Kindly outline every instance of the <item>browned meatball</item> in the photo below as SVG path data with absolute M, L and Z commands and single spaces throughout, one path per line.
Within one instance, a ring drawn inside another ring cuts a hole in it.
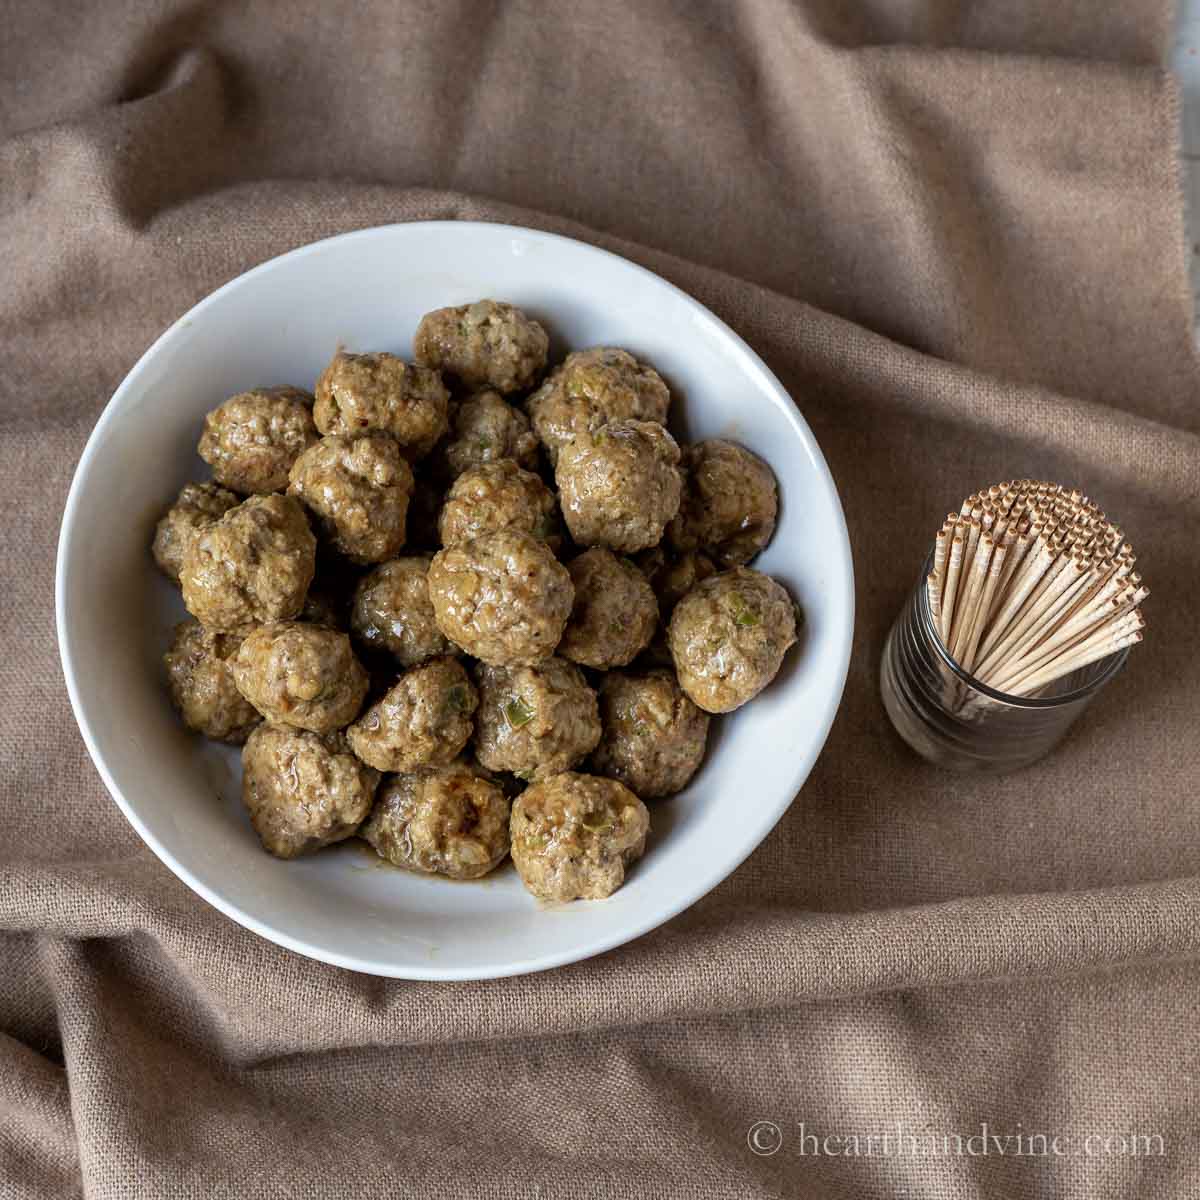
M 544 778 L 578 764 L 596 745 L 601 733 L 596 697 L 577 667 L 557 657 L 535 666 L 499 667 L 481 665 L 476 673 L 480 694 L 475 743 L 478 760 L 491 770 L 511 772 L 526 780 Z
M 444 476 L 451 481 L 470 468 L 510 458 L 526 470 L 535 470 L 538 463 L 538 439 L 531 429 L 525 414 L 505 401 L 495 390 L 484 390 L 471 396 L 459 405 L 452 419 L 451 437 L 438 451 Z
M 434 558 L 429 569 L 429 590 L 439 628 L 451 641 L 476 658 L 495 665 L 530 665 L 549 657 L 557 646 L 572 608 L 573 590 L 569 573 L 556 559 L 546 544 L 523 532 L 505 530 L 441 550 Z
M 406 670 L 380 701 L 367 709 L 358 721 L 346 731 L 355 753 L 368 764 L 386 771 L 409 771 L 424 765 L 445 765 L 457 758 L 472 734 L 472 717 L 478 705 L 478 694 L 462 667 L 454 658 L 438 658 Z
M 185 548 L 196 532 L 212 524 L 240 502 L 238 496 L 214 483 L 189 483 L 183 488 L 175 502 L 157 524 L 152 549 L 155 562 L 167 577 L 178 583 Z
M 601 682 L 599 698 L 603 735 L 591 761 L 596 773 L 617 779 L 644 800 L 674 794 L 685 787 L 703 761 L 710 718 L 682 693 L 672 670 L 654 670 L 642 675 L 629 675 L 618 672 L 608 673 Z
M 381 856 L 398 867 L 460 879 L 477 879 L 494 869 L 507 855 L 509 846 L 509 804 L 499 786 L 465 763 L 456 763 L 448 766 L 427 768 L 390 777 L 379 790 L 374 809 L 359 833 Z
M 777 513 L 777 484 L 771 468 L 759 457 L 738 444 L 719 438 L 690 445 L 684 452 L 682 467 L 685 484 L 680 509 L 667 531 L 675 549 L 686 552 L 703 551 L 724 568 L 746 564 L 764 548 L 774 531 Z
M 583 546 L 601 545 L 627 554 L 659 543 L 665 527 L 678 510 L 681 492 L 679 448 L 665 428 L 653 422 L 623 421 L 609 423 L 594 434 L 582 433 L 560 450 L 556 471 L 562 511 L 572 538 Z
M 321 734 L 262 723 L 250 734 L 242 753 L 243 777 L 242 798 L 265 850 L 283 859 L 295 858 L 352 836 L 370 811 L 380 774 L 354 757 L 342 733 Z
M 270 722 L 323 733 L 342 728 L 354 719 L 361 707 L 368 687 L 368 674 L 354 656 L 348 635 L 326 627 L 295 622 L 280 622 L 261 626 L 246 637 L 230 664 L 240 693 Z
M 617 780 L 566 772 L 531 785 L 513 804 L 510 829 L 512 858 L 524 885 L 537 898 L 548 901 L 569 901 L 577 898 L 600 899 L 609 896 L 623 884 L 627 867 L 643 854 L 649 826 L 649 813 L 640 799 Z
M 485 299 L 471 304 L 435 310 L 425 315 L 418 326 L 414 342 L 416 360 L 426 366 L 455 377 L 467 388 L 491 387 L 502 393 L 527 390 L 534 383 L 546 365 L 549 340 L 544 328 L 511 304 Z
M 413 485 L 412 471 L 395 440 L 384 434 L 370 434 L 359 437 L 327 436 L 308 449 L 293 465 L 288 493 L 302 501 L 313 514 L 329 545 L 352 561 L 362 564 L 382 561 L 395 555 L 405 543 L 406 516 Z
M 665 423 L 670 401 L 668 389 L 658 373 L 622 349 L 599 347 L 571 353 L 525 404 L 534 430 L 546 449 L 552 464 L 556 462 L 559 451 L 581 433 L 592 433 L 610 422 L 633 420 Z
M 422 366 L 409 364 L 388 353 L 351 354 L 339 352 L 322 374 L 316 386 L 315 423 L 322 434 L 353 435 L 375 430 L 391 434 L 404 449 L 407 457 L 416 458 L 428 453 L 448 428 L 448 394 L 437 372 Z
M 523 469 L 510 459 L 471 468 L 460 475 L 448 492 L 439 520 L 439 532 L 443 546 L 452 546 L 505 528 L 523 531 L 543 541 L 555 551 L 562 540 L 556 497 L 537 475 Z
M 403 667 L 413 666 L 430 658 L 451 653 L 455 649 L 437 627 L 427 581 L 430 557 L 419 556 L 399 558 L 379 565 L 360 580 L 355 591 L 351 617 L 351 630 L 365 646 L 388 652 Z
M 215 632 L 206 629 L 195 620 L 187 620 L 176 625 L 170 646 L 164 657 L 172 700 L 186 727 L 213 739 L 240 746 L 260 719 L 259 714 L 239 692 L 228 661 L 236 652 L 242 640 L 241 635 Z
M 579 555 L 568 565 L 575 596 L 572 612 L 558 649 L 559 654 L 578 663 L 602 670 L 629 664 L 649 643 L 658 623 L 658 605 L 651 586 L 641 571 L 632 563 L 603 548 L 593 548 Z
M 216 482 L 240 494 L 261 494 L 286 489 L 289 470 L 296 459 L 318 436 L 312 413 L 313 397 L 291 386 L 252 390 L 233 397 L 208 414 L 198 448 L 199 456 L 211 465 Z
M 293 618 L 300 612 L 315 570 L 316 543 L 300 504 L 291 497 L 275 494 L 251 497 L 193 536 L 186 547 L 180 573 L 183 601 L 189 612 L 204 624 L 220 631 L 232 631 L 253 624 Z
M 681 687 L 700 708 L 713 713 L 731 712 L 757 695 L 777 674 L 787 649 L 796 641 L 795 613 L 791 599 L 779 582 L 750 568 L 736 568 L 702 581 L 676 605 L 668 629 L 669 643 Z

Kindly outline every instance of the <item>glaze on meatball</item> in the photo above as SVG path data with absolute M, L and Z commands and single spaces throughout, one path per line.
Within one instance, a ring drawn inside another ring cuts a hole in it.
M 511 304 L 485 299 L 471 304 L 439 309 L 426 314 L 419 323 L 414 342 L 415 358 L 419 363 L 457 378 L 467 388 L 492 388 L 501 393 L 523 391 L 532 386 L 546 366 L 549 339 L 544 328 Z
M 777 674 L 787 649 L 796 641 L 795 613 L 791 599 L 779 582 L 750 568 L 736 568 L 703 581 L 677 603 L 669 624 L 668 639 L 679 682 L 684 691 L 699 707 L 712 714 L 732 711 L 756 696 Z
M 658 669 L 639 676 L 615 672 L 607 674 L 600 683 L 599 702 L 603 734 L 591 761 L 595 773 L 617 779 L 644 800 L 670 795 L 683 789 L 698 769 L 704 757 L 710 718 L 682 692 L 672 670 Z
M 363 761 L 383 771 L 410 771 L 420 766 L 449 764 L 459 755 L 472 734 L 472 717 L 478 705 L 478 694 L 463 668 L 454 658 L 438 658 L 406 670 L 381 700 L 370 706 L 346 732 L 353 750 Z
M 370 811 L 380 774 L 354 757 L 342 732 L 321 735 L 288 727 L 261 724 L 250 734 L 242 753 L 243 778 L 242 797 L 253 826 L 265 850 L 287 860 L 314 851 L 352 836 Z
M 480 666 L 477 671 L 480 700 L 476 723 L 475 752 L 480 762 L 490 770 L 510 772 L 526 780 L 541 779 L 568 769 L 582 761 L 595 748 L 601 733 L 596 697 L 576 666 L 560 658 L 552 658 L 537 666 L 506 667 Z
M 484 535 L 506 529 L 523 531 L 547 543 L 555 551 L 562 540 L 556 497 L 539 476 L 521 468 L 510 459 L 471 468 L 460 475 L 448 492 L 439 519 L 439 533 L 443 546 L 456 545 Z
M 652 589 L 644 574 L 632 563 L 603 548 L 593 548 L 582 553 L 568 564 L 575 595 L 573 609 L 558 649 L 560 655 L 589 667 L 604 670 L 629 664 L 649 643 L 658 624 L 658 605 Z
M 509 847 L 509 803 L 498 785 L 465 763 L 420 769 L 390 777 L 379 790 L 374 808 L 359 833 L 382 858 L 401 868 L 459 879 L 476 879 L 490 872 L 506 857 Z
M 570 576 L 545 543 L 517 530 L 505 530 L 441 550 L 432 560 L 429 572 L 429 588 L 438 627 L 447 638 L 471 655 L 493 665 L 532 665 L 554 654 L 571 610 L 574 594 Z
M 313 418 L 313 397 L 298 389 L 286 386 L 253 390 L 233 397 L 208 414 L 198 448 L 199 456 L 210 465 L 217 483 L 244 495 L 281 491 L 287 487 L 289 471 L 296 458 L 319 437 Z
M 388 353 L 351 354 L 339 352 L 322 374 L 316 386 L 315 423 L 322 434 L 355 435 L 374 430 L 390 434 L 404 449 L 407 458 L 418 458 L 429 452 L 448 429 L 448 394 L 437 372 L 420 365 L 412 365 Z
M 292 467 L 288 492 L 307 505 L 329 545 L 352 561 L 364 565 L 393 557 L 405 543 L 407 510 L 413 487 L 413 473 L 394 439 L 384 434 L 370 434 L 359 437 L 327 436 L 308 449 Z
M 368 687 L 368 675 L 353 653 L 348 635 L 326 627 L 295 622 L 281 622 L 261 626 L 247 635 L 230 664 L 239 691 L 269 722 L 325 733 L 345 727 L 358 714 Z
M 560 505 L 572 539 L 584 546 L 603 546 L 628 554 L 658 544 L 668 522 L 675 516 L 680 503 L 681 481 L 678 466 L 680 451 L 672 436 L 660 425 L 652 422 L 626 421 L 609 423 L 594 434 L 583 433 L 561 449 L 556 468 Z
M 455 648 L 438 629 L 428 587 L 429 556 L 401 557 L 379 565 L 362 578 L 356 586 L 350 620 L 352 631 L 362 644 L 370 648 L 387 652 L 403 667 L 413 666 L 430 658 L 454 652 Z
M 679 512 L 669 526 L 669 538 L 676 550 L 686 552 L 703 551 L 723 568 L 747 564 L 766 546 L 775 528 L 778 502 L 776 480 L 771 469 L 761 458 L 736 443 L 719 438 L 693 444 L 684 451 L 682 465 L 684 488 Z
M 556 463 L 559 450 L 581 433 L 592 433 L 610 422 L 634 420 L 665 424 L 670 400 L 669 391 L 658 373 L 622 349 L 598 347 L 569 354 L 525 404 L 533 429 L 544 446 L 552 464 Z
M 293 618 L 301 611 L 315 568 L 316 542 L 300 504 L 292 497 L 275 494 L 252 497 L 233 508 L 212 524 L 198 531 L 186 546 L 180 574 L 183 601 L 189 612 L 205 625 L 220 631 L 234 631 L 250 625 Z
M 623 884 L 627 867 L 643 854 L 649 826 L 649 813 L 640 799 L 617 780 L 566 772 L 531 785 L 513 804 L 510 829 L 512 858 L 524 885 L 537 898 L 547 901 L 569 901 L 577 898 L 600 899 L 609 896 Z
M 186 620 L 175 627 L 170 646 L 164 657 L 171 698 L 186 727 L 209 738 L 240 746 L 260 719 L 259 712 L 239 693 L 229 662 L 241 643 L 241 635 L 209 631 L 195 620 Z
M 470 468 L 510 458 L 525 470 L 535 470 L 538 463 L 538 441 L 524 413 L 507 403 L 495 390 L 484 390 L 471 396 L 460 404 L 453 416 L 451 438 L 438 450 L 444 476 L 451 482 Z
M 196 532 L 212 524 L 240 502 L 240 498 L 232 492 L 214 483 L 189 483 L 183 488 L 175 502 L 157 524 L 152 549 L 156 564 L 167 577 L 178 583 L 185 548 Z

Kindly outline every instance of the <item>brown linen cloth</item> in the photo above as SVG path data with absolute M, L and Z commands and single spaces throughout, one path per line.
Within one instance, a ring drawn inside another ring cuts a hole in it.
M 1200 1190 L 1196 1134 L 1200 834 L 1197 737 L 1200 439 L 1176 158 L 1177 96 L 1160 63 L 1172 23 L 1160 0 L 751 2 L 292 4 L 114 0 L 102 5 L 0 3 L 0 487 L 5 517 L 0 585 L 0 1197 L 472 1196 L 1195 1197 Z M 196 898 L 145 849 L 106 795 L 79 741 L 60 676 L 52 621 L 53 552 L 68 480 L 89 431 L 118 380 L 163 327 L 216 285 L 279 251 L 353 227 L 431 217 L 498 219 L 562 231 L 618 250 L 688 289 L 742 332 L 780 374 L 823 445 L 845 502 L 858 571 L 858 632 L 844 706 L 818 767 L 779 827 L 730 881 L 664 928 L 600 959 L 524 979 L 452 986 L 377 980 L 313 963 L 255 938 Z M 1002 781 L 955 778 L 918 762 L 894 737 L 876 695 L 878 653 L 940 515 L 970 490 L 1013 474 L 1062 479 L 1093 493 L 1130 531 L 1153 589 L 1148 640 L 1051 761 Z

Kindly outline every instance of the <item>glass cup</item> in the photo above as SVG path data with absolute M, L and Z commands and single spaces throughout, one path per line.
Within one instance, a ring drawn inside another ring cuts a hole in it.
M 1057 744 L 1103 686 L 1121 670 L 1129 654 L 1128 647 L 1050 683 L 1037 697 L 1015 697 L 997 691 L 975 679 L 952 659 L 935 629 L 925 581 L 932 567 L 931 557 L 887 637 L 880 668 L 880 686 L 884 705 L 897 732 L 924 759 L 954 771 L 1002 773 L 1018 770 L 1044 757 Z

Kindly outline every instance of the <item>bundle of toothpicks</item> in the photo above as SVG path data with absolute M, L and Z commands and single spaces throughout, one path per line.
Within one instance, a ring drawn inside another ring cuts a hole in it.
M 930 612 L 944 648 L 963 671 L 995 691 L 1018 697 L 1034 697 L 1060 678 L 1140 642 L 1145 623 L 1138 606 L 1150 594 L 1134 567 L 1135 557 L 1122 532 L 1085 494 L 1056 484 L 1014 479 L 967 497 L 958 511 L 950 513 L 936 536 L 927 588 Z

